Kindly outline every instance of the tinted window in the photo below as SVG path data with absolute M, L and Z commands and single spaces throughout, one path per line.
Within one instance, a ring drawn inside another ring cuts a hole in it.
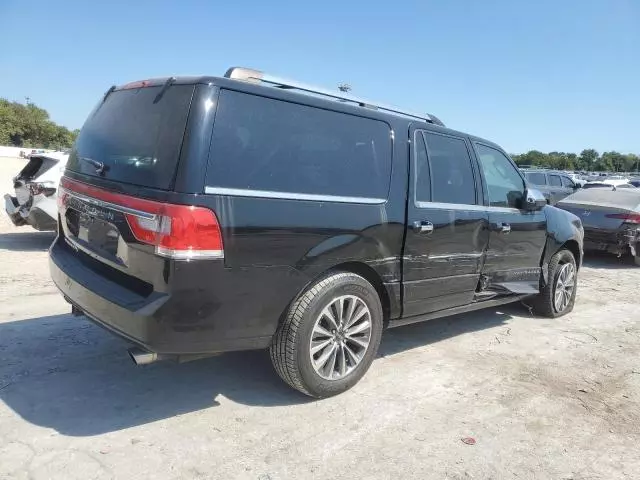
M 418 201 L 426 202 L 430 201 L 431 195 L 429 166 L 426 147 L 422 133 L 419 131 L 415 131 L 415 173 L 415 200 Z
M 162 86 L 116 91 L 110 94 L 92 113 L 84 124 L 72 151 L 67 165 L 69 169 L 90 175 L 97 175 L 96 167 L 80 158 L 88 158 L 105 164 L 107 169 L 104 175 L 107 179 L 144 186 L 162 189 L 171 189 L 178 162 L 191 99 L 194 89 L 194 85 L 173 85 L 167 89 L 161 97 L 157 98 Z
M 491 206 L 520 208 L 524 190 L 524 182 L 517 170 L 506 156 L 498 150 L 481 144 L 476 144 L 482 170 L 486 181 L 489 198 Z
M 561 177 L 562 183 L 563 187 L 574 188 L 575 184 L 574 183 L 569 177 L 563 176 Z
M 379 121 L 222 89 L 219 99 L 212 141 L 211 161 L 207 173 L 207 186 L 282 192 L 376 198 L 386 199 L 391 169 L 391 136 L 389 126 Z
M 562 182 L 561 181 L 560 176 L 556 175 L 549 175 L 549 184 L 552 186 L 562 186 Z
M 533 185 L 545 185 L 547 184 L 546 180 L 546 176 L 544 173 L 536 172 L 526 172 L 525 174 L 525 178 Z
M 436 202 L 466 204 L 476 204 L 475 186 L 470 156 L 466 146 L 466 142 L 462 139 L 425 132 L 431 175 L 432 201 Z

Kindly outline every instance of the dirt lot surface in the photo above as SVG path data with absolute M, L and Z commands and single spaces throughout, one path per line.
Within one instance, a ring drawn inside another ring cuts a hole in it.
M 203 478 L 272 480 L 283 479 L 385 478 L 454 479 L 593 479 L 640 478 L 640 268 L 611 256 L 588 257 L 581 271 L 576 309 L 558 321 L 533 317 L 519 304 L 387 331 L 379 354 L 370 371 L 354 389 L 330 400 L 312 401 L 287 388 L 273 372 L 266 351 L 236 353 L 180 365 L 159 363 L 145 368 L 135 367 L 125 354 L 128 344 L 83 319 L 69 316 L 70 310 L 49 279 L 46 250 L 54 235 L 12 226 L 2 211 L 0 218 L 0 479 Z M 3 193 L 11 189 L 10 179 L 25 161 L 0 158 L 0 183 Z M 475 446 L 460 440 L 473 436 Z

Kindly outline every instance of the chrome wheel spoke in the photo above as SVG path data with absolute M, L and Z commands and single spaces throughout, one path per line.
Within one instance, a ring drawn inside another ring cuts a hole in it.
M 340 325 L 341 327 L 344 323 L 344 297 L 340 297 L 337 301 L 337 305 L 336 308 L 338 313 L 337 318 L 339 327 Z
M 558 275 L 554 289 L 554 306 L 557 312 L 560 313 L 566 309 L 570 303 L 575 288 L 576 280 L 576 273 L 574 265 L 570 263 L 567 263 L 562 266 Z
M 368 308 L 363 304 L 365 303 L 360 302 L 358 306 L 359 307 L 354 313 L 350 319 L 346 326 L 348 328 L 350 327 L 361 319 L 366 315 L 369 313 Z
M 350 361 L 354 366 L 358 364 L 360 361 L 360 357 L 359 357 L 351 350 L 347 344 L 345 344 L 345 351 L 347 355 L 350 359 Z
M 343 326 L 346 328 L 350 325 L 355 309 L 358 304 L 358 299 L 354 298 L 350 299 L 348 309 Z
M 366 349 L 368 345 L 368 342 L 361 338 L 356 336 L 347 336 L 347 341 L 350 342 L 354 343 L 360 347 Z
M 320 323 L 316 323 L 313 330 L 314 338 L 319 336 L 324 337 L 332 337 L 333 335 L 330 331 L 323 327 Z
M 331 338 L 324 340 L 320 341 L 312 342 L 312 346 L 311 351 L 312 355 L 315 354 L 324 349 L 332 343 L 334 342 L 333 338 Z
M 323 311 L 321 315 L 321 319 L 323 317 L 327 319 L 329 322 L 331 326 L 331 328 L 337 329 L 338 327 L 338 322 L 334 316 L 330 305 L 326 307 Z M 318 322 L 315 323 L 318 324 Z
M 370 329 L 370 323 L 367 319 L 358 324 L 353 326 L 349 329 L 346 332 L 347 337 L 351 337 L 352 336 L 366 331 Z
M 338 345 L 336 344 L 337 345 L 333 345 L 329 359 L 325 367 L 325 374 L 326 374 L 330 377 L 332 377 L 336 365 L 336 361 L 339 349 Z
M 344 376 L 346 374 L 347 368 L 345 352 L 345 349 L 344 345 L 340 345 L 340 346 L 338 350 L 338 369 L 340 376 Z
M 328 380 L 336 380 L 347 376 L 357 367 L 370 345 L 372 328 L 369 308 L 362 299 L 354 295 L 342 295 L 330 301 L 320 313 L 313 327 L 309 346 L 312 365 L 317 374 Z
M 315 369 L 324 371 L 327 363 L 329 363 L 330 359 L 334 354 L 337 347 L 334 342 L 331 346 L 322 351 L 322 353 L 318 359 L 314 363 Z M 335 362 L 335 356 L 334 359 Z

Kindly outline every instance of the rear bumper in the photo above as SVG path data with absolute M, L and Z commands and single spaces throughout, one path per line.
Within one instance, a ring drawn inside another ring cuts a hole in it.
M 9 194 L 4 194 L 5 206 L 5 210 L 12 222 L 16 226 L 22 226 L 27 223 L 25 219 L 20 215 L 19 209 L 19 205 L 17 199 Z
M 629 228 L 613 230 L 607 230 L 601 229 L 585 228 L 584 246 L 584 250 L 591 251 L 604 251 L 619 255 L 625 254 L 628 252 L 635 256 L 639 255 L 640 232 L 640 228 Z
M 33 206 L 27 212 L 22 210 L 16 198 L 9 194 L 5 194 L 5 211 L 15 226 L 22 226 L 27 224 L 40 231 L 55 231 L 57 227 L 57 221 L 45 211 L 37 206 Z
M 150 295 L 142 296 L 129 290 L 119 283 L 98 274 L 80 260 L 78 252 L 71 250 L 59 236 L 50 248 L 50 268 L 52 279 L 67 300 L 94 322 L 120 336 L 152 352 L 169 355 L 198 355 L 229 351 L 265 348 L 269 346 L 280 315 L 288 302 L 280 303 L 279 295 L 265 288 L 265 298 L 256 297 L 256 303 L 248 302 L 249 294 L 243 289 L 248 277 L 236 278 L 221 265 L 203 262 L 183 262 L 171 269 L 176 284 L 180 288 L 170 293 L 153 291 Z M 261 276 L 254 273 L 252 277 Z

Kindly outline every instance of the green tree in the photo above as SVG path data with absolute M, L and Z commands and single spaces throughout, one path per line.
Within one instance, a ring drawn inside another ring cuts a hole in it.
M 578 161 L 581 170 L 594 170 L 599 159 L 599 153 L 594 149 L 585 149 L 580 153 Z
M 48 112 L 27 100 L 26 105 L 18 102 L 13 102 L 0 98 L 0 144 L 21 147 L 60 148 L 66 148 L 71 146 L 77 136 L 77 131 L 72 131 L 51 121 Z

